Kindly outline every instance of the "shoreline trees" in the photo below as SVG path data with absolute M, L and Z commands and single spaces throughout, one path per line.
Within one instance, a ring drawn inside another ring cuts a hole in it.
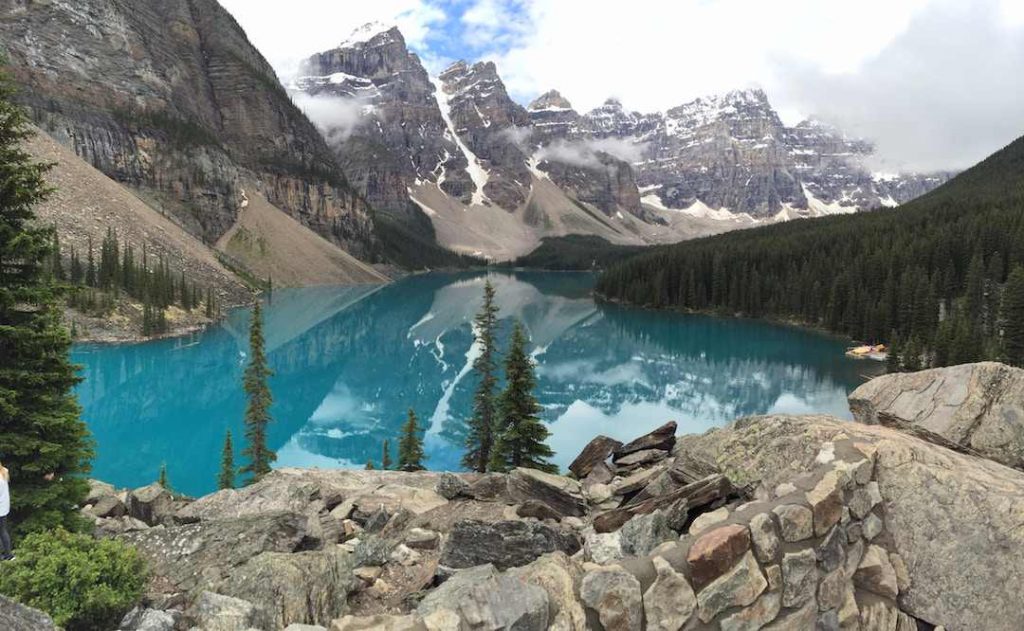
M 494 442 L 494 431 L 496 419 L 497 359 L 496 337 L 498 308 L 494 303 L 495 291 L 489 279 L 485 283 L 483 304 L 474 321 L 475 344 L 479 345 L 479 352 L 472 366 L 479 379 L 474 398 L 473 414 L 470 420 L 465 443 L 466 451 L 462 459 L 463 466 L 470 470 L 483 473 L 487 471 Z
M 258 481 L 271 471 L 271 463 L 276 460 L 276 455 L 267 445 L 267 428 L 272 419 L 270 415 L 272 396 L 267 379 L 274 374 L 269 367 L 264 349 L 265 344 L 262 325 L 262 310 L 261 303 L 258 299 L 254 304 L 250 326 L 249 363 L 244 373 L 243 384 L 248 401 L 245 416 L 245 434 L 247 446 L 242 453 L 250 461 L 242 468 L 241 473 L 251 476 L 245 483 L 250 484 Z
M 419 436 L 420 429 L 415 412 L 411 407 L 408 411 L 407 420 L 403 426 L 399 443 L 399 454 L 398 469 L 402 471 L 420 471 L 425 468 L 422 463 L 425 458 L 422 440 Z

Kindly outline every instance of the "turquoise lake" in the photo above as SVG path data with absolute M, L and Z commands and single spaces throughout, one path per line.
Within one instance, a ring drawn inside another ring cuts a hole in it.
M 827 413 L 849 418 L 845 396 L 876 366 L 844 357 L 843 339 L 764 322 L 658 312 L 597 304 L 590 298 L 594 275 L 573 273 L 519 272 L 489 274 L 497 289 L 504 344 L 514 317 L 525 323 L 539 374 L 537 394 L 544 408 L 558 465 L 566 466 L 597 433 L 628 440 L 670 420 L 678 421 L 681 433 L 701 432 L 744 415 L 767 413 Z M 274 396 L 269 442 L 278 455 L 277 467 L 362 468 L 369 457 L 379 465 L 382 441 L 387 438 L 394 444 L 408 408 L 415 409 L 426 429 L 427 466 L 432 469 L 457 469 L 475 381 L 470 368 L 474 354 L 471 320 L 480 303 L 485 276 L 481 273 L 418 275 L 386 286 L 334 287 L 275 290 L 264 311 L 267 352 L 275 375 L 269 380 Z M 214 490 L 225 431 L 231 428 L 237 452 L 242 448 L 244 399 L 240 384 L 246 356 L 249 310 L 235 310 L 222 324 L 190 337 L 132 345 L 76 345 L 72 358 L 84 368 L 77 393 L 97 445 L 93 476 L 121 486 L 140 486 L 156 480 L 161 463 L 166 463 L 172 485 L 182 493 L 201 494 Z

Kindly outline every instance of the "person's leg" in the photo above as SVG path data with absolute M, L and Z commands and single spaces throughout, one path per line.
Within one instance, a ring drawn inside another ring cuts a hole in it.
M 0 552 L 5 559 L 12 554 L 12 547 L 7 525 L 7 516 L 0 517 Z

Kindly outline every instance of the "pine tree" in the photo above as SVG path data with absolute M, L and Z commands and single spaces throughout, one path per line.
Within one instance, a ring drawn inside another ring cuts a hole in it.
M 374 463 L 372 459 L 368 459 L 365 465 L 365 470 L 375 470 L 375 468 Z
M 384 438 L 382 449 L 381 466 L 382 470 L 387 470 L 391 469 L 392 463 L 390 452 L 389 440 Z
M 170 490 L 168 474 L 166 462 L 162 463 L 159 471 L 157 483 L 165 489 Z
M 1024 366 L 1024 267 L 1017 265 L 1010 274 L 1005 287 L 1002 303 L 1001 316 L 1003 331 L 1003 353 L 1007 363 L 1014 366 Z
M 494 304 L 495 292 L 491 283 L 487 279 L 484 290 L 484 302 L 474 321 L 474 329 L 479 352 L 473 366 L 479 381 L 474 398 L 474 413 L 470 420 L 465 444 L 466 452 L 461 460 L 464 467 L 477 472 L 486 472 L 489 463 L 494 442 L 494 431 L 496 419 L 497 360 L 496 335 L 498 307 Z
M 249 483 L 260 481 L 271 469 L 271 463 L 276 460 L 276 455 L 267 447 L 267 427 L 271 421 L 270 410 L 272 396 L 267 380 L 273 374 L 268 365 L 264 349 L 261 302 L 257 300 L 254 306 L 250 328 L 250 351 L 249 363 L 245 371 L 243 382 L 248 401 L 245 417 L 247 448 L 241 453 L 248 458 L 249 464 L 242 468 L 242 472 L 250 475 Z
M 399 456 L 398 469 L 404 471 L 419 471 L 425 469 L 421 462 L 425 459 L 422 440 L 419 436 L 420 429 L 418 425 L 418 420 L 414 410 L 409 408 L 407 422 L 403 425 L 399 445 Z
M 235 473 L 234 454 L 231 431 L 227 430 L 222 451 L 221 469 L 218 478 L 218 489 L 224 490 L 234 488 L 235 484 Z
M 87 492 L 86 478 L 93 447 L 72 388 L 80 380 L 68 356 L 72 339 L 61 320 L 60 291 L 46 266 L 53 242 L 52 229 L 38 225 L 32 208 L 49 193 L 43 177 L 49 167 L 32 161 L 21 145 L 31 134 L 25 114 L 10 102 L 12 91 L 5 77 L 0 76 L 0 359 L 0 459 L 11 472 L 11 521 L 20 533 L 61 526 L 77 530 L 85 525 L 74 508 L 82 503 Z
M 505 471 L 517 467 L 525 467 L 552 473 L 558 473 L 558 467 L 548 460 L 555 454 L 545 442 L 551 434 L 539 416 L 542 408 L 533 393 L 536 383 L 533 362 L 526 350 L 527 341 L 522 326 L 517 321 L 514 326 L 505 363 L 506 387 L 499 400 L 499 430 L 496 434 L 496 443 L 491 455 L 490 468 L 495 471 Z
M 207 288 L 205 306 L 205 316 L 209 319 L 213 319 L 215 313 L 214 308 L 214 302 L 212 290 L 209 286 Z
M 63 269 L 60 246 L 58 234 L 55 227 L 52 230 L 53 237 L 52 242 L 52 249 L 50 257 L 53 278 L 57 280 L 65 280 L 64 269 Z

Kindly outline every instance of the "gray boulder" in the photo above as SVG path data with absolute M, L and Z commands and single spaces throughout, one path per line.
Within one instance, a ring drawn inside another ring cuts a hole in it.
M 489 523 L 476 520 L 463 520 L 456 524 L 443 546 L 440 561 L 442 565 L 452 568 L 467 568 L 489 564 L 503 570 L 528 564 L 544 554 L 559 551 L 572 555 L 580 549 L 581 543 L 576 533 L 536 522 L 508 521 Z
M 0 629 L 7 631 L 58 631 L 52 620 L 47 614 L 37 610 L 20 604 L 0 594 Z
M 174 499 L 171 493 L 158 484 L 154 483 L 129 492 L 127 499 L 127 514 L 131 517 L 139 520 L 151 526 L 160 525 L 170 525 L 174 523 L 173 516 L 176 510 Z
M 857 421 L 867 424 L 882 424 L 906 431 L 942 445 L 969 451 L 1015 468 L 1024 468 L 1024 370 L 993 362 L 983 362 L 909 373 L 890 374 L 873 379 L 856 390 L 849 397 L 850 407 Z
M 460 622 L 459 629 L 480 630 L 514 629 L 524 631 L 547 631 L 549 627 L 549 604 L 548 593 L 542 587 L 510 574 L 497 574 L 493 566 L 486 565 L 470 570 L 459 572 L 427 596 L 417 608 L 417 613 L 425 618 L 442 611 L 455 612 Z
M 620 529 L 622 550 L 626 555 L 643 556 L 648 554 L 662 543 L 678 539 L 678 535 L 670 528 L 667 513 L 660 511 L 648 514 L 635 516 Z
M 140 607 L 136 607 L 125 616 L 118 627 L 118 631 L 174 631 L 177 623 L 183 617 L 180 611 L 164 611 Z

